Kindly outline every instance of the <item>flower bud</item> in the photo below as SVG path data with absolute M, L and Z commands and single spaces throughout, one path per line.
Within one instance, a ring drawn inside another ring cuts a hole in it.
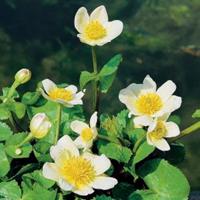
M 31 71 L 28 69 L 24 68 L 20 70 L 15 74 L 15 80 L 21 84 L 23 84 L 29 81 L 31 77 Z
M 39 113 L 35 115 L 32 119 L 30 123 L 30 131 L 33 137 L 37 138 L 38 139 L 43 138 L 48 132 L 51 127 L 51 123 L 45 113 Z

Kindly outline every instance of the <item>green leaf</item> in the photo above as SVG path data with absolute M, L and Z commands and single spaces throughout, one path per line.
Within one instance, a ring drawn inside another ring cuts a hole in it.
M 119 54 L 115 56 L 109 60 L 107 64 L 105 64 L 99 73 L 99 77 L 100 85 L 101 92 L 106 93 L 107 93 L 107 92 L 111 86 L 113 82 L 119 65 L 122 60 L 122 56 Z
M 27 105 L 32 105 L 36 103 L 39 99 L 41 95 L 41 93 L 37 91 L 35 92 L 27 92 L 23 95 L 22 99 L 22 103 L 26 104 Z
M 91 81 L 95 80 L 97 78 L 96 74 L 88 72 L 89 71 L 84 71 L 82 72 L 81 73 L 80 78 L 79 83 L 80 81 L 80 86 L 81 90 L 85 88 L 86 85 Z
M 4 150 L 4 145 L 2 144 L 0 144 L 0 177 L 3 177 L 4 176 L 9 172 L 10 168 L 10 164 Z
M 184 200 L 188 199 L 190 189 L 189 184 L 186 178 L 181 171 L 177 168 L 171 165 L 166 161 L 162 159 L 152 159 L 154 160 L 147 161 L 138 171 L 139 176 L 143 179 L 146 185 L 148 186 L 149 190 L 144 193 L 143 191 L 141 198 L 144 199 L 154 199 L 152 198 L 152 194 L 153 192 L 155 196 L 155 199 L 161 200 L 159 199 L 166 200 Z M 142 197 L 145 195 L 145 198 Z
M 146 142 L 146 139 L 139 147 L 137 150 L 133 160 L 133 163 L 134 165 L 141 161 L 151 154 L 155 149 L 155 147 L 150 145 Z
M 31 147 L 30 143 L 25 144 L 21 147 L 22 153 L 20 155 L 16 155 L 15 150 L 16 152 L 16 146 L 20 143 L 27 137 L 27 133 L 17 133 L 19 134 L 15 134 L 10 137 L 9 138 L 6 142 L 5 147 L 6 153 L 13 158 L 27 158 L 29 157 L 31 152 L 32 152 L 32 145 Z
M 133 193 L 129 196 L 128 200 L 161 200 L 158 194 L 156 194 L 153 192 L 149 190 L 137 190 L 137 191 Z M 162 198 L 162 200 L 166 200 L 164 199 Z
M 23 175 L 22 179 L 23 179 L 25 183 L 32 180 L 36 182 L 43 187 L 47 189 L 53 186 L 55 183 L 54 181 L 47 179 L 43 176 L 41 171 L 39 170 L 35 170 L 34 172 L 26 174 Z
M 23 189 L 23 194 L 22 199 L 25 200 L 55 200 L 56 198 L 56 191 L 53 190 L 51 191 L 48 190 L 38 184 L 34 184 L 32 187 L 28 187 L 23 181 L 22 185 Z
M 134 186 L 128 183 L 124 182 L 122 182 L 118 183 L 113 189 L 112 192 L 114 199 L 121 200 L 128 199 L 128 196 L 135 190 Z
M 198 109 L 193 113 L 192 118 L 200 118 L 200 109 Z
M 109 196 L 103 195 L 99 195 L 101 196 L 97 196 L 92 199 L 93 200 L 115 200 Z
M 38 161 L 41 162 L 50 162 L 51 160 L 50 153 L 49 155 L 49 150 L 52 145 L 47 142 L 39 140 L 34 146 L 34 154 Z
M 23 103 L 17 102 L 12 102 L 9 106 L 10 110 L 15 113 L 18 118 L 18 119 L 22 119 L 24 116 L 26 111 L 26 107 Z
M 0 107 L 0 120 L 4 120 L 9 119 L 10 115 L 11 114 L 9 110 L 5 104 L 1 104 Z
M 0 185 L 0 198 L 3 199 L 5 198 L 5 200 L 20 200 L 21 198 L 21 192 L 20 188 L 17 183 L 16 181 L 12 181 L 10 182 L 1 182 Z
M 13 133 L 10 128 L 6 123 L 0 122 L 0 141 L 3 141 L 8 139 Z
M 146 131 L 144 129 L 140 128 L 137 128 L 133 129 L 133 127 L 131 131 L 130 129 L 128 132 L 129 139 L 133 142 L 131 143 L 134 143 L 138 140 L 146 135 Z
M 100 153 L 104 154 L 108 157 L 112 159 L 119 161 L 117 162 L 128 163 L 129 160 L 132 155 L 132 151 L 129 148 L 121 146 L 121 145 L 116 144 L 112 143 L 108 143 L 108 144 L 100 146 Z

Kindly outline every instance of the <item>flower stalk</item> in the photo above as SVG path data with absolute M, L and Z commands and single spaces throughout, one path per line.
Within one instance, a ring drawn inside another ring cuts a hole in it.
M 56 144 L 58 140 L 60 128 L 61 118 L 62 112 L 62 108 L 61 104 L 58 103 L 57 105 L 57 109 L 56 122 L 56 126 L 55 139 L 54 144 Z
M 186 136 L 189 135 L 199 129 L 200 129 L 200 121 L 197 122 L 188 127 L 182 131 L 181 131 L 180 135 L 179 135 L 176 137 L 171 139 L 170 142 L 173 142 Z
M 99 98 L 98 83 L 96 80 L 93 82 L 93 94 L 94 92 L 93 101 L 93 110 L 95 111 L 99 111 L 99 107 L 98 103 L 99 105 L 99 101 L 98 97 Z M 92 59 L 93 67 L 93 71 L 96 75 L 98 72 L 97 61 L 95 49 L 96 48 L 92 47 Z

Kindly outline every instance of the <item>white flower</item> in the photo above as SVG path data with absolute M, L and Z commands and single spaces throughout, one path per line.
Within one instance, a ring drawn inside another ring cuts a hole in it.
M 93 140 L 96 138 L 97 134 L 96 124 L 97 122 L 97 112 L 94 112 L 90 119 L 90 126 L 87 124 L 81 121 L 76 120 L 71 123 L 71 129 L 75 132 L 80 135 L 75 141 L 74 141 L 78 148 L 84 148 L 85 150 L 91 147 L 93 143 Z
M 169 114 L 166 114 L 154 120 L 154 122 L 150 124 L 150 125 L 147 132 L 147 140 L 148 144 L 155 146 L 157 148 L 162 151 L 166 151 L 170 150 L 170 147 L 168 143 L 165 138 L 169 138 L 178 136 L 180 134 L 180 130 L 178 126 L 173 122 L 166 122 L 167 118 L 168 118 Z
M 51 123 L 45 113 L 38 113 L 31 119 L 30 126 L 30 131 L 32 136 L 39 139 L 44 137 L 49 131 L 51 127 Z
M 92 12 L 90 16 L 89 16 L 86 8 L 85 7 L 81 7 L 76 13 L 74 21 L 75 27 L 80 34 L 76 35 L 80 38 L 80 41 L 89 45 L 94 46 L 96 45 L 101 46 L 109 42 L 115 38 L 120 35 L 123 29 L 123 24 L 121 21 L 117 20 L 112 21 L 108 22 L 108 15 L 105 7 L 103 6 L 99 6 Z
M 43 167 L 43 176 L 49 179 L 56 181 L 62 190 L 67 191 L 71 191 L 77 194 L 85 196 L 93 193 L 95 189 L 107 190 L 112 188 L 116 185 L 118 181 L 114 178 L 106 176 L 104 173 L 106 171 L 110 168 L 111 164 L 110 160 L 104 155 L 100 156 L 87 153 L 80 154 L 76 146 L 69 136 L 66 135 L 61 138 L 56 145 L 51 147 L 50 152 L 51 156 L 55 162 L 53 163 L 45 163 Z
M 152 122 L 153 118 L 161 116 L 165 114 L 166 113 L 170 113 L 174 111 L 180 107 L 182 102 L 182 98 L 171 94 L 175 93 L 176 87 L 176 85 L 170 80 L 164 83 L 161 87 L 157 88 L 156 84 L 148 74 L 144 79 L 143 84 L 136 84 L 134 83 L 130 85 L 126 88 L 121 90 L 119 94 L 119 98 L 122 103 L 124 103 L 129 110 L 130 111 L 129 116 L 131 115 L 135 115 L 134 121 L 135 125 L 139 125 L 146 126 L 150 123 Z
M 83 105 L 82 98 L 84 95 L 84 94 L 82 91 L 77 93 L 77 87 L 73 85 L 70 85 L 65 88 L 58 88 L 54 82 L 48 79 L 46 79 L 42 81 L 42 83 L 44 90 L 42 88 L 42 95 L 47 99 L 56 102 L 60 103 L 67 107 L 72 107 L 75 105 Z

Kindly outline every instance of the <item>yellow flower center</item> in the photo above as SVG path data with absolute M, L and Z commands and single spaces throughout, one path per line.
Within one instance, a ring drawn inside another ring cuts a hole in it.
M 93 132 L 91 128 L 86 128 L 84 129 L 83 129 L 81 133 L 81 137 L 85 142 L 89 142 L 93 137 Z
M 96 173 L 94 168 L 90 162 L 84 158 L 80 156 L 79 157 L 75 157 L 71 156 L 73 157 L 69 157 L 69 159 L 65 161 L 65 163 L 61 169 L 61 173 L 62 175 L 66 180 L 68 182 L 75 187 L 75 188 L 80 189 L 86 186 L 92 182 L 95 179 Z
M 162 108 L 163 104 L 161 99 L 159 95 L 155 93 L 148 93 L 146 94 L 140 95 L 138 99 L 135 101 L 135 105 L 138 111 L 142 114 L 148 115 L 152 115 L 154 114 Z
M 153 131 L 149 133 L 151 138 L 151 139 L 155 140 L 159 140 L 166 136 L 167 129 L 166 128 L 164 123 L 162 122 L 164 121 L 158 121 L 156 127 Z
M 89 23 L 86 27 L 84 32 L 87 38 L 91 40 L 96 40 L 101 39 L 107 35 L 106 29 L 105 29 L 101 23 L 95 20 L 94 20 L 90 22 Z
M 73 99 L 73 93 L 69 90 L 67 90 L 63 88 L 56 88 L 52 90 L 51 90 L 48 95 L 49 95 L 49 97 L 55 100 L 57 99 L 61 99 L 67 101 L 69 101 Z

